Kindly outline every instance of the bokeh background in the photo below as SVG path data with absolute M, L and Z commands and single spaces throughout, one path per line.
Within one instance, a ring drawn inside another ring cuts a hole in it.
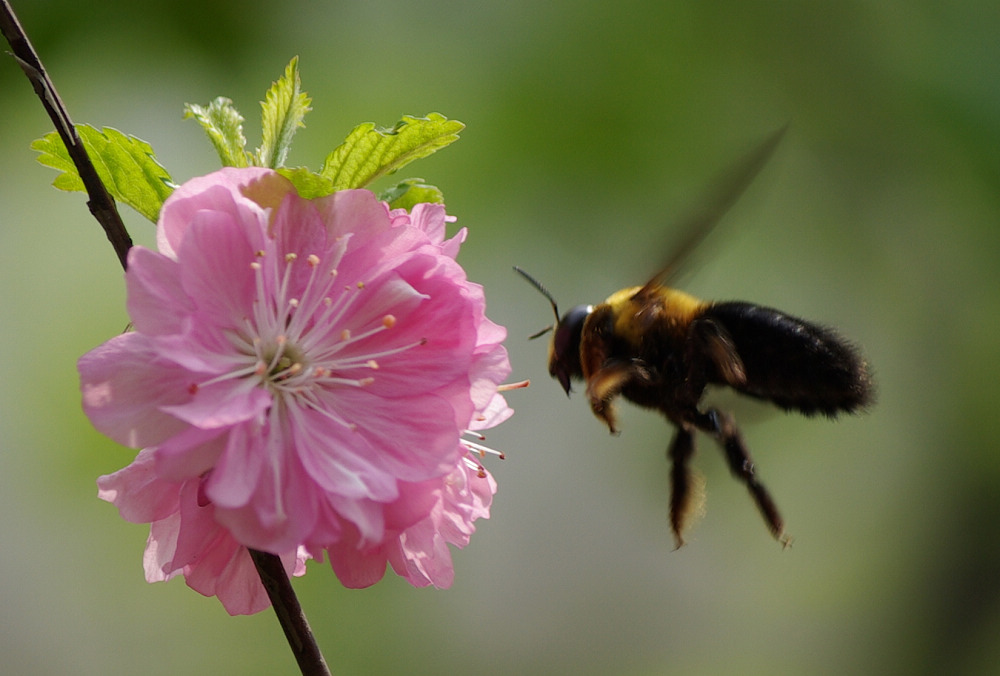
M 995 2 L 595 1 L 423 2 L 98 2 L 14 1 L 75 121 L 115 127 L 149 141 L 176 180 L 214 170 L 218 161 L 197 125 L 181 119 L 182 104 L 227 95 L 245 113 L 250 144 L 259 142 L 257 100 L 295 54 L 315 109 L 298 135 L 289 162 L 315 167 L 355 124 L 435 111 L 468 123 L 461 142 L 403 172 L 438 184 L 470 236 L 459 260 L 487 289 L 490 317 L 508 326 L 515 378 L 532 378 L 532 388 L 509 396 L 518 415 L 488 437 L 508 458 L 489 465 L 501 484 L 492 515 L 456 559 L 456 582 L 449 591 L 415 590 L 391 575 L 368 591 L 346 591 L 321 564 L 295 584 L 335 674 L 693 674 L 994 673 L 1000 660 L 1000 454 L 996 411 L 1000 377 L 1000 6 Z M 236 619 L 180 582 L 147 586 L 140 567 L 146 528 L 123 522 L 112 507 L 97 500 L 94 478 L 126 465 L 133 455 L 93 432 L 79 409 L 76 357 L 125 328 L 123 285 L 117 262 L 79 194 L 58 193 L 28 145 L 52 127 L 13 60 L 0 58 L 0 369 L 0 672 L 14 674 L 292 674 L 296 669 L 271 612 Z M 620 438 L 608 435 L 578 395 L 569 401 L 545 372 L 545 344 L 524 339 L 551 320 L 547 302 L 510 271 L 516 263 L 542 279 L 564 306 L 600 300 L 619 287 L 640 283 L 657 266 L 676 214 L 691 206 L 712 176 L 762 135 L 789 121 L 791 129 L 766 170 L 689 265 L 683 287 L 701 297 L 748 299 L 832 324 L 863 345 L 878 375 L 879 403 L 869 414 L 833 422 L 782 415 L 759 403 L 712 395 L 737 414 L 763 477 L 784 512 L 796 546 L 783 552 L 707 438 L 697 460 L 708 481 L 707 513 L 683 549 L 674 552 L 666 518 L 668 427 L 654 414 L 625 407 Z M 137 243 L 152 243 L 151 225 L 132 213 L 125 215 Z

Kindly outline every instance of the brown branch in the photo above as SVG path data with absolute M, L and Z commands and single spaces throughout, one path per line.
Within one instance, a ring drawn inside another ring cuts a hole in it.
M 86 151 L 64 105 L 8 1 L 0 0 L 0 30 L 12 48 L 12 54 L 28 78 L 63 141 L 88 193 L 88 208 L 101 225 L 114 249 L 123 268 L 127 268 L 127 253 L 133 244 L 118 212 L 114 201 L 108 193 Z
M 276 555 L 250 549 L 250 553 L 283 631 L 303 676 L 330 676 L 329 670 L 295 594 L 280 558 Z

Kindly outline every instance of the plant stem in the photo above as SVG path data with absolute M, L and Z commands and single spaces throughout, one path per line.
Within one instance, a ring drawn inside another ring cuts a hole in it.
M 276 555 L 250 549 L 250 553 L 285 635 L 303 676 L 330 676 L 329 670 L 295 594 L 280 558 Z
M 0 30 L 11 46 L 13 55 L 27 76 L 64 143 L 88 193 L 88 208 L 101 225 L 114 249 L 123 268 L 127 268 L 127 253 L 133 244 L 114 203 L 98 175 L 55 88 L 8 1 L 0 0 Z

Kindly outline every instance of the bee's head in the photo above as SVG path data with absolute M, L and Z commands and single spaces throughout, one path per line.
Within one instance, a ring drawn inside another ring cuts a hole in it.
M 586 319 L 593 310 L 593 305 L 577 305 L 560 318 L 555 326 L 549 352 L 549 372 L 552 377 L 557 379 L 568 396 L 570 392 L 572 378 L 581 378 L 583 374 L 580 358 L 580 346 L 583 328 Z
M 551 293 L 532 276 L 515 266 L 514 269 L 550 301 L 555 318 L 556 323 L 532 335 L 528 339 L 535 339 L 553 330 L 553 335 L 549 352 L 549 372 L 552 377 L 557 379 L 568 395 L 571 389 L 571 378 L 582 378 L 582 369 L 580 359 L 580 343 L 585 320 L 594 308 L 588 305 L 580 305 L 573 308 L 560 318 L 557 305 Z

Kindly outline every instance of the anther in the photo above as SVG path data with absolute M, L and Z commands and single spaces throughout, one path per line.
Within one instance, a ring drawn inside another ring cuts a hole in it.
M 386 314 L 382 319 L 382 324 L 384 328 L 388 329 L 394 327 L 396 323 L 396 318 L 391 314 Z

